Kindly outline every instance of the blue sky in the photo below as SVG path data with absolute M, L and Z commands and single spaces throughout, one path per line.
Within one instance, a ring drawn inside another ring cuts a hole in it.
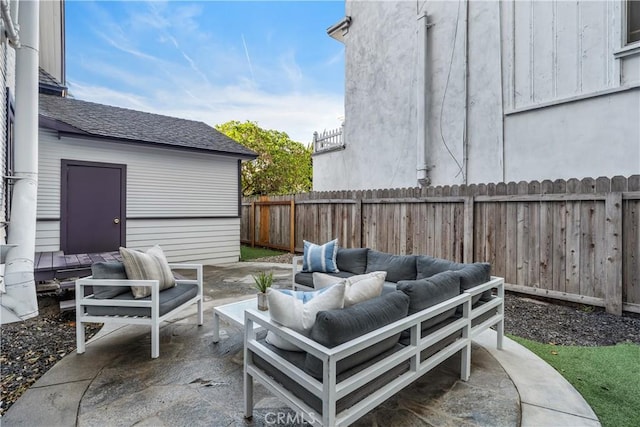
M 287 132 L 292 139 L 306 144 L 311 141 L 313 132 L 339 127 L 344 113 L 344 46 L 326 34 L 326 29 L 344 17 L 344 1 L 195 1 L 132 2 L 126 1 L 86 1 L 66 0 L 66 73 L 70 94 L 79 99 L 201 121 L 213 125 L 232 120 L 256 120 L 261 127 Z

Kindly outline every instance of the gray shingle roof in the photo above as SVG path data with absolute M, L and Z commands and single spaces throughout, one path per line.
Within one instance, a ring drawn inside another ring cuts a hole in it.
M 39 113 L 46 123 L 56 123 L 54 127 L 65 132 L 84 135 L 177 147 L 182 147 L 186 149 L 205 150 L 247 159 L 256 158 L 255 153 L 205 123 L 100 104 L 69 98 L 40 94 L 39 103 Z

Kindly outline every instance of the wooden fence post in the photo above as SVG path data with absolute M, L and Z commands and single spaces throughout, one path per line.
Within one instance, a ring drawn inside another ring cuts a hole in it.
M 464 217 L 463 250 L 463 263 L 472 263 L 474 259 L 474 196 L 470 196 L 465 198 L 464 203 Z
M 250 231 L 251 247 L 255 247 L 255 203 L 253 200 L 250 205 Z
M 605 269 L 605 275 L 606 279 L 605 288 L 605 308 L 607 312 L 617 315 L 622 315 L 622 258 L 621 254 L 622 242 L 622 193 L 618 192 L 606 193 L 605 206 L 606 215 L 605 234 L 605 246 L 606 250 Z
M 358 228 L 355 233 L 356 241 L 354 247 L 358 248 L 362 248 L 363 234 L 363 228 L 362 205 L 362 198 L 358 198 L 357 200 L 355 212 L 356 223 Z
M 295 201 L 292 195 L 292 199 L 290 201 L 290 253 L 295 253 Z

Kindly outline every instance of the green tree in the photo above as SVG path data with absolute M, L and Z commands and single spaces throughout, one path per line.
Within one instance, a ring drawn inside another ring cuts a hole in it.
M 256 122 L 247 121 L 243 123 L 236 121 L 230 121 L 223 124 L 214 126 L 217 130 L 256 152 L 258 156 L 255 160 L 244 162 L 242 166 L 242 190 L 244 196 L 259 195 L 277 195 L 311 191 L 312 186 L 312 163 L 311 158 L 312 150 L 310 145 L 306 147 L 301 143 L 291 140 L 286 133 L 274 130 L 266 130 L 259 127 Z

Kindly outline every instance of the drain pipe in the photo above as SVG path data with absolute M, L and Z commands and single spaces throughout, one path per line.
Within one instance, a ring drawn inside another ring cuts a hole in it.
M 21 38 L 21 48 L 16 51 L 15 131 L 15 142 L 14 175 L 10 178 L 14 184 L 10 218 L 7 233 L 7 243 L 15 246 L 7 253 L 4 278 L 6 293 L 0 295 L 0 323 L 7 323 L 29 319 L 38 315 L 38 308 L 34 276 L 34 265 L 38 168 L 38 72 L 39 50 L 39 2 L 35 0 L 22 0 L 19 19 Z
M 429 25 L 426 11 L 418 16 L 417 41 L 416 45 L 417 53 L 416 76 L 416 111 L 417 117 L 416 128 L 416 148 L 417 160 L 416 164 L 417 180 L 418 184 L 423 187 L 429 186 L 431 182 L 429 175 L 431 168 L 428 164 L 429 159 L 428 152 L 428 105 L 427 101 L 428 91 L 428 31 Z
M 2 18 L 4 31 L 11 45 L 16 48 L 20 47 L 19 35 L 12 18 L 11 13 L 10 5 L 8 0 L 0 0 L 0 11 Z M 15 2 L 16 7 L 17 9 L 17 2 Z

